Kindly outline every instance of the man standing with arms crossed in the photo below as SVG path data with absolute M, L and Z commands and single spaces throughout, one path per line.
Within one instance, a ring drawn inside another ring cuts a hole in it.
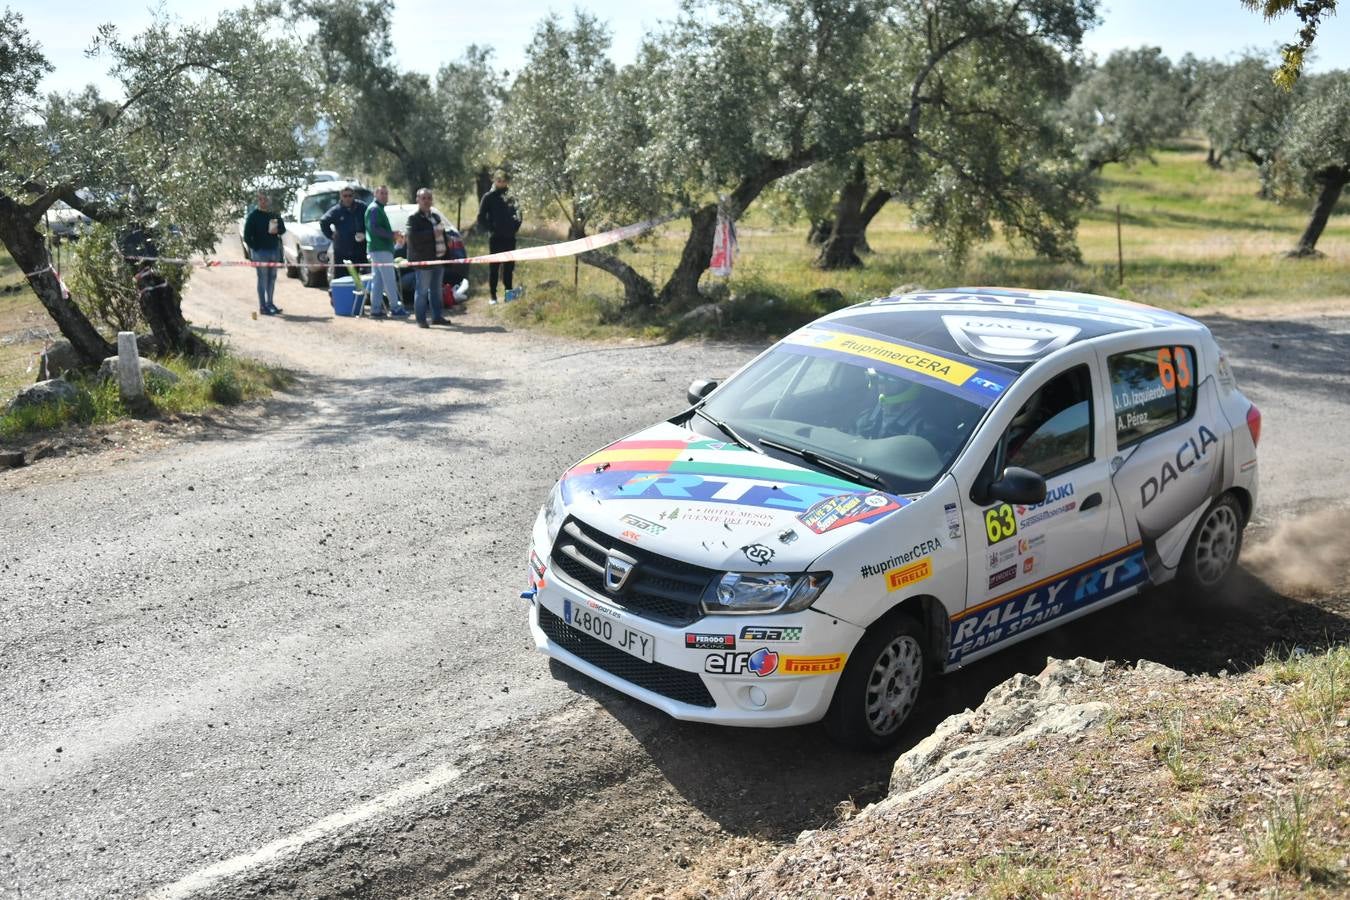
M 499 170 L 495 176 L 494 186 L 481 200 L 477 221 L 489 234 L 489 253 L 510 251 L 516 249 L 516 235 L 521 225 L 521 218 L 514 197 L 508 197 L 509 180 L 505 170 Z M 490 263 L 489 275 L 490 303 L 496 304 L 499 269 L 505 289 L 510 292 L 513 286 L 514 262 L 497 263 Z
M 391 315 L 398 317 L 407 316 L 408 310 L 403 306 L 399 290 L 398 275 L 393 266 L 394 234 L 385 210 L 388 200 L 388 187 L 381 185 L 374 191 L 374 202 L 367 208 L 365 225 L 367 234 L 370 260 L 374 265 L 372 272 L 371 311 L 372 318 L 384 318 L 382 295 L 388 297 Z
M 440 261 L 446 250 L 446 223 L 432 207 L 432 191 L 425 187 L 416 191 L 417 209 L 408 219 L 406 225 L 407 257 L 410 262 Z M 427 317 L 430 310 L 433 324 L 450 324 L 444 316 L 442 293 L 444 269 L 441 265 L 417 266 L 414 312 L 419 327 L 429 328 Z

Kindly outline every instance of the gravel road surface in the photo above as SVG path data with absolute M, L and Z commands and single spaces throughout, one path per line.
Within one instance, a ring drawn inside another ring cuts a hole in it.
M 814 727 L 765 732 L 680 724 L 555 665 L 533 652 L 525 624 L 523 552 L 536 508 L 565 464 L 627 432 L 679 410 L 690 379 L 728 374 L 759 347 L 698 342 L 589 344 L 509 330 L 471 312 L 449 329 L 332 318 L 324 294 L 281 280 L 282 318 L 251 320 L 253 274 L 242 269 L 197 274 L 184 305 L 189 318 L 248 353 L 298 372 L 293 390 L 163 447 L 44 461 L 0 478 L 0 897 L 239 896 L 599 896 L 653 893 L 718 853 L 733 863 L 831 819 L 836 803 L 851 797 L 861 804 L 883 791 L 894 756 L 849 755 L 831 747 Z M 913 741 L 1015 671 L 1038 671 L 1046 655 L 1155 660 L 1196 672 L 1243 664 L 1286 639 L 1345 633 L 1344 609 L 1318 593 L 1286 596 L 1256 573 L 1245 574 L 1230 597 L 1204 601 L 1155 592 L 1027 643 L 940 683 L 911 732 Z M 1244 388 L 1264 411 L 1259 536 L 1284 519 L 1347 504 L 1350 449 L 1350 318 L 1211 319 Z

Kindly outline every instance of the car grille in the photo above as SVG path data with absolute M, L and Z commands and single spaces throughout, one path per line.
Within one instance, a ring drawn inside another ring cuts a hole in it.
M 565 624 L 563 620 L 544 607 L 539 606 L 539 625 L 550 640 L 581 659 L 623 680 L 673 700 L 690 705 L 711 708 L 715 703 L 699 675 L 657 663 L 649 663 L 582 633 Z
M 719 573 L 652 553 L 633 544 L 618 540 L 574 518 L 567 518 L 554 545 L 551 560 L 556 569 L 597 597 L 602 598 L 638 616 L 675 627 L 687 626 L 702 617 L 701 600 L 712 579 Z M 617 593 L 608 591 L 605 586 L 606 556 L 611 549 L 619 551 L 637 561 L 623 589 Z

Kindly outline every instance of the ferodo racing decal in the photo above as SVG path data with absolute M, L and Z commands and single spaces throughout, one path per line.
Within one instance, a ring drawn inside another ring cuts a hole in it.
M 881 335 L 841 323 L 830 323 L 824 326 L 810 325 L 783 338 L 783 348 L 791 352 L 830 358 L 850 357 L 910 379 L 917 376 L 922 383 L 986 407 L 991 406 L 1017 375 L 1013 371 L 950 354 L 946 354 L 918 345 L 902 343 Z
M 965 611 L 952 619 L 948 665 L 959 664 L 966 655 L 986 648 L 1029 629 L 1095 604 L 1143 582 L 1147 576 L 1141 545 L 1137 543 L 991 600 Z

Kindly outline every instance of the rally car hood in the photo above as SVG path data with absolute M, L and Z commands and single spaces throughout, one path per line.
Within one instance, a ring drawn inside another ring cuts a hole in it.
M 677 425 L 662 423 L 612 444 L 574 465 L 563 477 L 560 488 L 567 513 L 623 543 L 703 567 L 733 571 L 804 572 L 820 554 L 905 507 L 912 501 L 704 436 Z

